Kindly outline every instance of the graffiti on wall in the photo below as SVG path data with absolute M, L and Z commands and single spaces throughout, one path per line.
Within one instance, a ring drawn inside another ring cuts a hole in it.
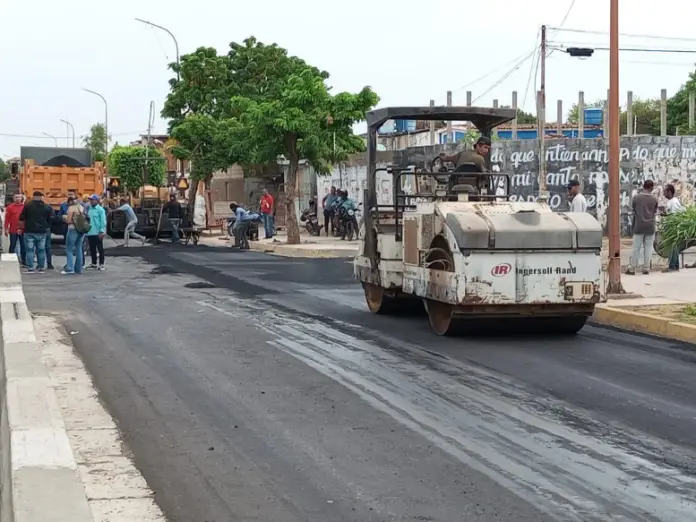
M 693 204 L 696 199 L 696 137 L 625 137 L 621 139 L 620 164 L 620 197 L 623 235 L 631 235 L 631 201 L 647 178 L 655 182 L 655 194 L 661 201 L 663 186 L 669 183 L 674 185 L 683 204 Z M 591 212 L 605 225 L 609 182 L 607 141 L 600 139 L 563 139 L 547 142 L 545 151 L 547 186 L 550 192 L 549 203 L 553 209 L 561 211 L 568 209 L 567 184 L 575 178 L 580 181 Z M 510 199 L 518 201 L 535 201 L 539 194 L 539 153 L 537 140 L 495 141 L 491 155 L 492 169 L 510 176 Z M 319 178 L 317 185 L 320 200 L 332 186 L 347 188 L 354 199 L 362 202 L 362 193 L 367 184 L 366 169 L 363 164 L 342 169 L 340 177 L 337 170 L 329 177 Z M 402 166 L 426 167 L 441 151 L 454 152 L 452 147 L 416 147 L 393 152 L 392 164 Z M 377 172 L 378 202 L 387 205 L 393 201 L 392 177 L 385 172 Z

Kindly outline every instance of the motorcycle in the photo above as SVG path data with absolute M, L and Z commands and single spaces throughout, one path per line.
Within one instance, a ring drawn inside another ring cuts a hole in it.
M 357 238 L 359 231 L 359 227 L 357 219 L 357 209 L 346 209 L 343 207 L 339 207 L 339 222 L 338 233 L 342 240 L 348 239 L 348 241 L 352 241 L 354 237 Z
M 300 221 L 305 223 L 305 227 L 308 232 L 311 236 L 319 236 L 321 232 L 322 227 L 319 223 L 316 212 L 311 210 L 308 208 L 303 210 L 300 216 Z

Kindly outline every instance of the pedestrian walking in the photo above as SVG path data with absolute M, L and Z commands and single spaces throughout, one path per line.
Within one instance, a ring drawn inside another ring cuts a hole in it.
M 275 235 L 274 212 L 275 209 L 273 196 L 269 193 L 267 189 L 263 189 L 263 194 L 260 200 L 260 211 L 264 224 L 265 238 L 271 238 Z
M 124 232 L 124 246 L 128 247 L 130 238 L 141 240 L 142 244 L 144 245 L 146 241 L 145 237 L 135 232 L 135 229 L 138 223 L 137 215 L 126 199 L 122 198 L 120 201 L 120 206 L 113 210 L 116 211 L 123 211 L 126 217 L 126 221 L 127 223 Z
M 643 191 L 633 197 L 632 205 L 633 217 L 633 245 L 631 258 L 626 273 L 628 275 L 635 275 L 635 269 L 638 265 L 641 249 L 643 250 L 643 261 L 642 274 L 649 274 L 650 270 L 656 227 L 656 218 L 659 204 L 657 199 L 652 193 L 655 183 L 651 180 L 646 180 L 643 185 Z
M 18 193 L 13 195 L 13 202 L 7 206 L 5 213 L 5 220 L 4 222 L 5 230 L 10 240 L 10 253 L 15 253 L 19 250 L 18 258 L 22 266 L 26 266 L 26 249 L 23 231 L 21 227 L 20 216 L 24 208 L 23 195 Z
M 103 244 L 103 239 L 106 233 L 106 212 L 104 208 L 100 203 L 100 199 L 98 195 L 94 194 L 89 198 L 90 205 L 88 213 L 90 228 L 87 234 L 87 238 L 91 259 L 91 264 L 86 268 L 102 270 L 105 270 L 105 256 Z
M 178 243 L 180 239 L 180 226 L 183 215 L 182 207 L 177 200 L 175 193 L 169 196 L 169 200 L 165 205 L 163 211 L 167 213 L 169 222 L 172 228 L 172 243 Z
M 578 180 L 571 180 L 567 186 L 570 200 L 570 212 L 587 212 L 588 206 L 587 201 L 585 197 L 581 192 L 580 188 L 580 184 Z
M 64 269 L 61 273 L 64 275 L 81 274 L 83 270 L 84 263 L 83 258 L 84 253 L 83 248 L 84 234 L 88 232 L 90 227 L 84 212 L 84 208 L 81 202 L 75 197 L 71 197 L 68 201 L 69 206 L 64 219 L 68 227 L 66 239 L 66 255 L 67 261 Z
M 52 208 L 43 201 L 43 194 L 39 191 L 35 191 L 30 202 L 25 205 L 20 215 L 20 221 L 24 222 L 26 253 L 26 273 L 34 273 L 34 258 L 36 255 L 37 261 L 37 269 L 38 273 L 44 273 L 45 269 L 46 255 L 46 240 L 47 232 L 50 233 L 50 227 L 54 213 Z

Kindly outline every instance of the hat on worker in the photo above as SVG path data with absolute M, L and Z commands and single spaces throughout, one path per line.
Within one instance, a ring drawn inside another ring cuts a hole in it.
M 570 189 L 576 186 L 580 186 L 580 182 L 577 180 L 572 180 L 568 183 L 567 188 Z
M 93 195 L 89 196 L 89 200 L 97 200 L 97 201 L 101 198 L 96 194 L 91 194 Z

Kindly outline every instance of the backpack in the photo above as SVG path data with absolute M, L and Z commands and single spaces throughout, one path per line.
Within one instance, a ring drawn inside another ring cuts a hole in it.
M 84 213 L 81 212 L 73 216 L 72 223 L 75 227 L 76 231 L 79 233 L 86 233 L 90 231 L 91 226 L 89 222 Z

